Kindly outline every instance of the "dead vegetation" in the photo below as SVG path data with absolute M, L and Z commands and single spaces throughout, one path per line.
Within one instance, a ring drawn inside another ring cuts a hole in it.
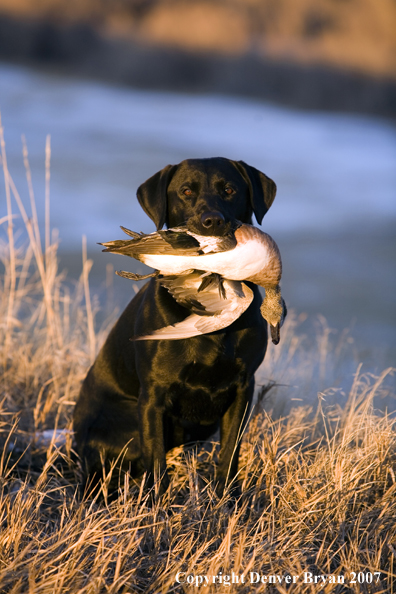
M 234 55 L 240 55 L 252 51 L 262 56 L 306 64 L 320 64 L 337 68 L 355 70 L 372 75 L 389 76 L 394 78 L 396 71 L 395 50 L 396 38 L 396 10 L 393 0 L 277 0 L 124 0 L 71 0 L 67 2 L 53 0 L 0 0 L 0 13 L 12 15 L 18 18 L 30 18 L 65 24 L 88 24 L 106 35 L 123 38 L 146 44 L 172 47 L 190 51 L 209 51 Z
M 393 417 L 375 409 L 374 402 L 388 394 L 389 369 L 374 377 L 358 367 L 349 387 L 329 406 L 333 390 L 327 376 L 333 372 L 335 351 L 324 325 L 313 350 L 303 352 L 294 320 L 290 319 L 279 347 L 273 347 L 259 377 L 265 379 L 242 444 L 240 467 L 241 498 L 234 502 L 227 493 L 219 501 L 212 487 L 217 451 L 216 444 L 197 449 L 193 447 L 171 451 L 168 460 L 171 473 L 171 488 L 161 497 L 132 482 L 121 485 L 118 501 L 107 501 L 105 480 L 100 501 L 78 491 L 79 468 L 70 433 L 53 431 L 71 429 L 71 414 L 81 381 L 107 329 L 95 331 L 95 307 L 91 305 L 88 282 L 89 262 L 84 257 L 82 274 L 73 294 L 57 267 L 56 238 L 47 231 L 43 248 L 38 229 L 32 186 L 29 181 L 31 202 L 28 215 L 7 170 L 5 146 L 2 138 L 1 159 L 5 178 L 7 214 L 1 221 L 4 241 L 0 245 L 3 268 L 0 297 L 1 333 L 0 490 L 0 592 L 9 594 L 120 593 L 195 592 L 198 576 L 207 576 L 210 581 L 204 592 L 355 593 L 394 592 L 396 541 L 396 437 Z M 294 407 L 283 416 L 269 414 L 269 398 L 277 389 L 276 382 L 283 384 L 284 398 L 294 396 Z M 251 573 L 282 578 L 283 582 L 250 584 Z M 342 583 L 313 584 L 304 574 L 331 576 Z M 49 230 L 49 181 L 50 147 L 47 142 L 47 226 Z M 225 585 L 231 575 L 245 575 L 245 583 Z M 19 229 L 14 209 L 24 221 L 25 237 Z M 284 581 L 287 576 L 298 576 L 290 589 Z M 30 181 L 27 152 L 25 148 L 25 164 Z M 191 574 L 193 586 L 185 582 Z

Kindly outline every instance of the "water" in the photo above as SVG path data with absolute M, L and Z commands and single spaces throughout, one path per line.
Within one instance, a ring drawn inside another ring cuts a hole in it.
M 263 171 L 277 182 L 278 193 L 262 227 L 274 236 L 281 248 L 284 264 L 283 288 L 291 308 L 313 314 L 322 313 L 336 329 L 353 323 L 362 351 L 372 350 L 395 354 L 396 319 L 394 306 L 396 290 L 395 252 L 396 192 L 396 128 L 388 121 L 369 117 L 301 111 L 277 107 L 263 102 L 229 97 L 147 92 L 68 78 L 3 64 L 0 68 L 0 107 L 4 126 L 9 168 L 24 201 L 28 205 L 28 193 L 22 158 L 21 135 L 26 135 L 41 226 L 44 220 L 44 152 L 46 135 L 51 134 L 51 225 L 59 229 L 62 252 L 69 258 L 80 250 L 82 234 L 86 235 L 89 249 L 100 263 L 106 262 L 95 243 L 121 237 L 119 225 L 148 232 L 154 230 L 153 224 L 139 207 L 135 196 L 138 185 L 168 163 L 176 163 L 186 158 L 220 156 L 245 161 Z M 0 187 L 0 218 L 5 215 L 4 189 Z M 96 279 L 104 276 L 103 267 L 98 266 Z M 374 285 L 377 292 L 374 301 L 370 297 Z
M 21 135 L 26 134 L 37 197 L 43 197 L 45 136 L 50 133 L 52 148 L 51 171 L 51 208 L 52 224 L 59 229 L 64 248 L 80 246 L 82 233 L 88 236 L 88 244 L 113 235 L 121 224 L 148 231 L 154 227 L 136 204 L 135 193 L 140 183 L 168 163 L 176 163 L 185 158 L 222 156 L 245 161 L 263 171 L 275 180 L 278 186 L 278 196 L 266 219 L 266 227 L 273 232 L 327 231 L 396 217 L 396 131 L 388 122 L 369 118 L 319 113 L 310 113 L 275 107 L 262 102 L 211 96 L 197 96 L 137 91 L 39 73 L 21 68 L 2 65 L 0 69 L 0 104 L 5 132 L 9 165 L 20 192 L 27 193 L 21 154 Z

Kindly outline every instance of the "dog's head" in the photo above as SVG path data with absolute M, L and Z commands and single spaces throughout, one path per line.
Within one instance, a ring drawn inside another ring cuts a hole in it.
M 253 212 L 259 224 L 275 198 L 276 184 L 263 173 L 241 161 L 234 161 L 224 158 L 208 158 L 206 159 L 190 159 L 183 161 L 178 165 L 169 165 L 151 177 L 138 188 L 137 195 L 140 204 L 146 213 L 154 222 L 158 230 L 165 225 L 170 228 L 185 225 L 191 230 L 202 235 L 224 235 L 236 220 L 250 224 Z

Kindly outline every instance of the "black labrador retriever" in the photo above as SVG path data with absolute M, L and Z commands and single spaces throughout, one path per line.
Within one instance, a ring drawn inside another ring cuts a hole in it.
M 78 452 L 83 461 L 86 476 L 98 481 L 116 458 L 118 471 L 113 474 L 113 487 L 117 486 L 120 471 L 128 470 L 134 478 L 147 471 L 152 484 L 155 474 L 162 477 L 162 490 L 168 486 L 166 451 L 185 443 L 206 440 L 220 427 L 221 446 L 216 481 L 217 492 L 221 494 L 237 473 L 240 437 L 247 419 L 254 388 L 254 374 L 264 357 L 267 345 L 267 325 L 260 313 L 261 297 L 257 286 L 250 284 L 254 292 L 254 300 L 240 318 L 227 328 L 208 334 L 181 340 L 131 341 L 131 337 L 147 334 L 156 329 L 179 322 L 189 315 L 189 311 L 179 305 L 157 279 L 151 279 L 131 301 L 113 328 L 83 383 L 74 414 L 74 425 Z M 168 166 L 154 175 L 138 188 L 137 195 L 140 205 L 158 228 L 184 225 L 202 235 L 223 236 L 235 221 L 250 223 L 253 212 L 259 224 L 273 202 L 276 191 L 275 183 L 264 174 L 243 162 L 220 158 L 185 160 L 178 165 Z

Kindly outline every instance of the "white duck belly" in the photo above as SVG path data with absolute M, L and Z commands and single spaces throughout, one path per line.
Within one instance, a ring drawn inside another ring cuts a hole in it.
M 159 254 L 147 254 L 141 255 L 141 260 L 147 265 L 158 270 L 164 275 L 179 274 L 189 270 L 199 270 L 216 273 L 221 275 L 225 278 L 232 280 L 244 280 L 260 273 L 269 263 L 269 252 L 266 245 L 257 241 L 252 240 L 245 243 L 238 245 L 233 249 L 228 251 L 204 255 L 194 256 L 178 256 Z

